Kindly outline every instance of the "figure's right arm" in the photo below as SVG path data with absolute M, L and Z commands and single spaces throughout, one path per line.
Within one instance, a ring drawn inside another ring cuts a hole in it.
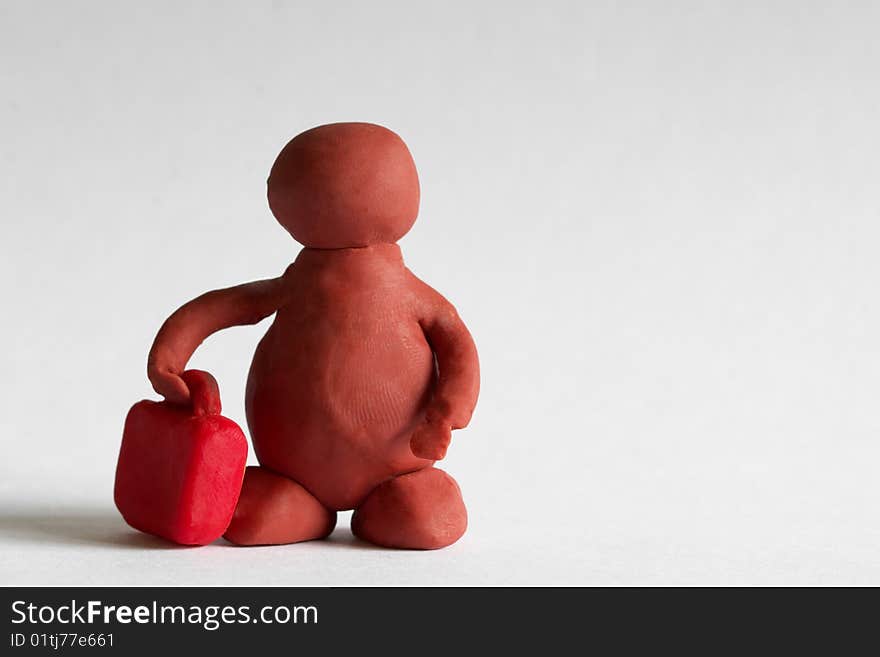
M 148 357 L 148 377 L 154 389 L 168 401 L 181 404 L 189 401 L 190 391 L 181 376 L 190 357 L 203 340 L 215 332 L 232 326 L 255 324 L 276 311 L 286 302 L 286 287 L 283 277 L 257 281 L 223 289 L 208 292 L 186 303 L 177 310 L 164 322 L 154 341 Z
M 417 289 L 421 290 L 419 323 L 435 356 L 438 376 L 431 398 L 426 407 L 424 421 L 415 431 L 410 443 L 413 454 L 419 457 L 434 460 L 443 459 L 450 441 L 452 430 L 466 427 L 476 406 L 480 385 L 479 360 L 474 342 L 466 326 L 451 303 L 425 283 L 413 277 Z

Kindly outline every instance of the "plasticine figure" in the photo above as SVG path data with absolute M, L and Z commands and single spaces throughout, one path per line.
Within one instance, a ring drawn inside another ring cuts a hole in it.
M 362 539 L 388 547 L 424 549 L 442 548 L 456 541 L 466 530 L 467 516 L 457 482 L 433 464 L 445 456 L 452 430 L 467 426 L 477 401 L 479 382 L 478 356 L 469 332 L 450 303 L 406 268 L 396 242 L 413 226 L 419 206 L 419 184 L 415 165 L 404 142 L 387 128 L 365 123 L 338 123 L 307 130 L 288 143 L 275 161 L 268 182 L 268 201 L 275 218 L 304 247 L 281 277 L 209 292 L 185 304 L 168 318 L 156 337 L 148 359 L 148 376 L 154 388 L 171 404 L 189 404 L 190 390 L 181 375 L 196 347 L 212 333 L 231 326 L 253 324 L 276 312 L 275 320 L 257 347 L 247 382 L 246 415 L 259 467 L 247 467 L 235 512 L 224 536 L 238 545 L 282 544 L 326 537 L 334 527 L 338 510 L 354 509 L 352 531 Z

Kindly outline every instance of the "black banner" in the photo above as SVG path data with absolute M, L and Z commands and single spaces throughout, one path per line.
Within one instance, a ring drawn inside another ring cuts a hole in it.
M 800 589 L 686 589 L 398 588 L 8 588 L 2 589 L 4 628 L 0 651 L 4 655 L 63 654 L 71 651 L 78 654 L 234 654 L 264 649 L 299 655 L 306 650 L 336 654 L 343 649 L 376 654 L 414 654 L 426 649 L 470 653 L 483 645 L 516 649 L 516 654 L 580 654 L 590 646 L 609 645 L 621 650 L 668 647 L 782 649 L 806 640 L 814 649 L 824 645 L 838 652 L 846 643 L 859 644 L 862 637 L 873 645 L 874 609 L 851 590 L 815 591 Z

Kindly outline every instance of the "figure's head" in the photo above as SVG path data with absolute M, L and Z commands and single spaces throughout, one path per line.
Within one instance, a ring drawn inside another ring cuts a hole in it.
M 271 210 L 281 225 L 302 245 L 315 248 L 345 248 L 395 242 L 408 232 L 417 217 L 420 194 L 417 172 L 408 148 L 397 134 L 383 127 L 367 123 L 338 123 L 320 126 L 299 134 L 284 147 L 273 165 L 268 182 L 268 199 Z

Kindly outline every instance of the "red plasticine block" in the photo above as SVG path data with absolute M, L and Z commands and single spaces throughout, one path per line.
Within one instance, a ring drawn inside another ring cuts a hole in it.
M 239 497 L 247 459 L 247 441 L 239 425 L 221 415 L 219 392 L 215 379 L 207 372 L 188 370 L 181 375 L 191 391 L 191 406 L 145 400 L 136 403 L 127 415 L 116 473 L 114 496 L 116 505 L 128 524 L 134 528 L 185 545 L 205 545 L 221 537 L 229 524 Z

